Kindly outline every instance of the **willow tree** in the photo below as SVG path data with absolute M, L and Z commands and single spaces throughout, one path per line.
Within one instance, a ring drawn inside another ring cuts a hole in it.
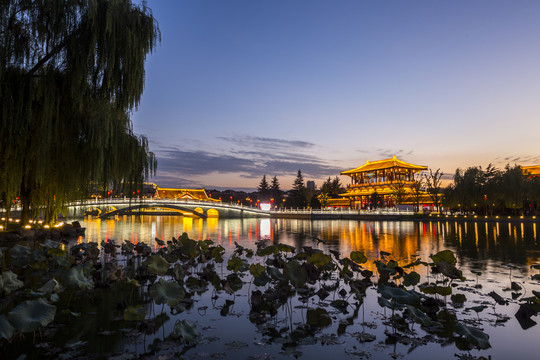
M 13 200 L 18 196 L 23 207 L 21 216 L 24 223 L 30 215 L 29 211 L 45 208 L 47 220 L 53 220 L 63 204 L 84 194 L 90 182 L 105 184 L 120 183 L 137 184 L 156 169 L 154 154 L 149 151 L 146 139 L 133 133 L 130 114 L 139 104 L 144 85 L 144 64 L 147 54 L 155 48 L 160 36 L 157 24 L 145 3 L 134 5 L 128 0 L 6 0 L 0 2 L 0 151 L 0 193 L 3 205 L 8 209 Z

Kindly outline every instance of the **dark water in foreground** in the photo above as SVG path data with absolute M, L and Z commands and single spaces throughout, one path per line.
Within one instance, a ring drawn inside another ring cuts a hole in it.
M 514 316 L 519 307 L 520 299 L 530 296 L 532 290 L 540 291 L 540 283 L 531 279 L 531 275 L 539 273 L 531 265 L 540 263 L 540 244 L 535 223 L 509 223 L 400 222 L 272 220 L 249 219 L 239 220 L 196 219 L 180 217 L 149 217 L 125 217 L 118 220 L 85 220 L 86 236 L 78 241 L 98 241 L 114 239 L 118 244 L 127 239 L 136 242 L 144 242 L 157 249 L 155 237 L 168 240 L 185 232 L 194 240 L 211 239 L 220 244 L 230 253 L 235 249 L 235 242 L 245 247 L 255 248 L 255 243 L 262 240 L 270 243 L 284 243 L 297 247 L 310 246 L 324 250 L 337 250 L 343 258 L 353 251 L 363 251 L 370 261 L 364 267 L 375 270 L 372 260 L 378 259 L 380 251 L 386 251 L 401 265 L 414 261 L 418 257 L 429 262 L 429 255 L 448 249 L 454 252 L 458 261 L 457 265 L 467 279 L 453 292 L 466 294 L 468 300 L 464 308 L 454 308 L 457 318 L 484 330 L 490 337 L 491 349 L 462 351 L 453 344 L 443 345 L 427 337 L 418 324 L 414 328 L 416 341 L 394 341 L 387 335 L 393 331 L 385 322 L 390 312 L 378 305 L 376 290 L 369 288 L 358 316 L 342 335 L 336 336 L 338 324 L 348 317 L 338 312 L 332 313 L 333 323 L 312 339 L 303 339 L 299 347 L 289 348 L 278 342 L 268 344 L 264 339 L 264 330 L 249 321 L 249 292 L 256 287 L 247 285 L 236 295 L 205 293 L 193 308 L 176 317 L 195 323 L 204 340 L 197 346 L 185 352 L 184 357 L 191 359 L 222 358 L 239 359 L 263 359 L 299 357 L 309 359 L 322 359 L 334 357 L 354 359 L 384 359 L 388 358 L 409 359 L 455 359 L 468 353 L 476 358 L 490 356 L 494 359 L 536 359 L 540 332 L 540 324 L 524 330 Z M 87 341 L 90 352 L 147 352 L 153 340 L 167 338 L 176 320 L 173 316 L 155 334 L 144 337 L 131 337 L 120 329 L 105 333 L 101 330 L 107 321 L 115 321 L 102 314 L 98 314 L 101 318 L 94 328 L 83 330 L 89 338 L 81 337 L 81 341 Z M 290 307 L 282 309 L 275 319 L 276 328 L 288 329 L 303 321 L 305 311 L 299 301 L 292 301 Z M 493 290 L 509 302 L 506 306 L 496 304 L 492 297 L 486 295 Z M 361 331 L 375 336 L 375 341 L 359 342 L 357 336 Z M 508 290 L 512 281 L 519 283 L 524 289 L 514 294 Z M 220 314 L 227 300 L 235 301 L 226 316 Z M 478 314 L 466 308 L 484 304 L 488 307 Z M 103 294 L 105 301 L 115 302 L 114 294 Z M 416 269 L 424 277 L 429 275 L 426 267 Z M 470 271 L 482 272 L 478 279 L 481 288 L 477 287 L 477 276 Z M 159 346 L 171 348 L 171 344 L 160 344 L 154 353 L 159 354 Z M 154 312 L 160 313 L 161 306 L 155 306 Z M 531 318 L 538 322 L 540 315 Z M 505 314 L 509 319 L 501 321 Z

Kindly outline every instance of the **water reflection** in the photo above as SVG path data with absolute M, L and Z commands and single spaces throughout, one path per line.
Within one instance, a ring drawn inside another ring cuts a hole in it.
M 346 256 L 352 251 L 364 251 L 369 259 L 376 259 L 381 251 L 390 252 L 395 260 L 406 262 L 413 261 L 418 257 L 428 261 L 430 255 L 445 249 L 449 249 L 455 252 L 461 266 L 479 268 L 494 268 L 503 263 L 511 263 L 526 268 L 540 261 L 540 248 L 537 236 L 536 223 L 433 222 L 381 221 L 372 222 L 366 221 L 332 220 L 316 221 L 292 219 L 229 219 L 158 216 L 124 216 L 114 220 L 85 219 L 83 226 L 87 227 L 85 241 L 95 241 L 99 243 L 103 240 L 114 239 L 119 243 L 126 239 L 136 243 L 143 241 L 155 248 L 155 238 L 170 240 L 173 236 L 178 237 L 185 232 L 194 240 L 212 239 L 226 248 L 233 248 L 235 241 L 244 246 L 253 246 L 256 241 L 283 242 L 297 247 L 310 246 L 335 250 Z

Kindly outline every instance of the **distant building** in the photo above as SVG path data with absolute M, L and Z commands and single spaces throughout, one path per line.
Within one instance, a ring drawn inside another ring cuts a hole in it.
M 306 184 L 306 188 L 309 190 L 314 191 L 315 189 L 315 182 L 313 181 L 307 181 Z
M 195 200 L 204 201 L 219 202 L 219 200 L 214 199 L 208 196 L 204 188 L 202 189 L 187 189 L 165 188 L 157 188 L 157 197 L 162 198 L 170 199 L 187 200 Z
M 540 178 L 540 165 L 535 165 L 531 166 L 521 166 L 522 171 L 524 175 L 528 175 L 529 177 L 534 176 L 539 176 Z

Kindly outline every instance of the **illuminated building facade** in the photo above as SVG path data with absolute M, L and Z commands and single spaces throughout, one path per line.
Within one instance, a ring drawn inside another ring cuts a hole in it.
M 162 198 L 170 199 L 187 200 L 193 200 L 204 201 L 219 202 L 219 200 L 214 199 L 209 196 L 206 192 L 204 188 L 202 189 L 187 189 L 165 188 L 158 188 L 157 197 Z
M 537 176 L 540 177 L 540 165 L 534 165 L 532 166 L 521 166 L 521 168 L 523 172 L 524 175 L 528 175 L 529 177 L 533 176 Z
M 400 194 L 402 204 L 414 204 L 412 195 L 414 191 L 415 178 L 415 174 L 421 171 L 427 170 L 427 166 L 411 164 L 398 159 L 394 154 L 393 158 L 375 161 L 368 161 L 363 165 L 350 170 L 342 171 L 340 175 L 346 175 L 350 177 L 351 181 L 347 188 L 347 192 L 341 195 L 344 199 L 348 199 L 351 207 L 360 208 L 365 208 L 369 206 L 375 192 L 380 198 L 380 202 L 375 206 L 393 206 L 395 203 L 396 193 Z M 431 202 L 428 195 L 423 191 L 419 203 L 427 203 Z

